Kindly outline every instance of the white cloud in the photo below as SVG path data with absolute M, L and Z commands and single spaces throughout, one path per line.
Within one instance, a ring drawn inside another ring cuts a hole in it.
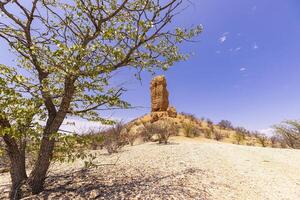
M 270 136 L 274 135 L 275 132 L 273 128 L 269 128 L 265 129 L 259 130 L 259 132 L 265 135 Z
M 247 70 L 247 68 L 243 67 L 239 69 L 241 70 L 240 71 L 242 72 Z
M 109 127 L 106 125 L 104 125 L 99 122 L 95 122 L 82 119 L 78 119 L 80 118 L 76 119 L 65 119 L 60 129 L 60 130 L 64 132 L 64 131 L 72 133 L 82 134 L 86 133 L 90 131 L 98 131 L 100 130 Z
M 225 35 L 221 37 L 220 36 L 219 41 L 220 43 L 224 43 L 227 39 L 227 37 Z
M 255 50 L 259 48 L 257 44 L 255 43 L 254 42 L 253 49 Z

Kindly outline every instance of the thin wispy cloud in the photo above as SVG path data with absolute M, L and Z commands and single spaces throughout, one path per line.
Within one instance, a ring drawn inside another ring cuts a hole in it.
M 259 130 L 259 132 L 265 135 L 269 136 L 273 136 L 275 132 L 276 131 L 272 128 L 269 128 L 265 129 Z
M 247 68 L 243 67 L 239 69 L 241 70 L 239 71 L 243 72 L 247 70 Z
M 218 50 L 217 49 L 216 54 L 220 54 L 221 52 L 222 51 Z
M 240 51 L 241 49 L 241 47 L 237 47 L 236 49 L 235 47 L 235 51 Z
M 255 42 L 253 45 L 253 49 L 255 50 L 259 48 L 257 44 Z
M 219 37 L 219 42 L 222 44 L 223 43 L 227 40 L 227 36 L 229 33 L 230 32 L 225 32 L 225 34 L 224 32 L 220 38 Z

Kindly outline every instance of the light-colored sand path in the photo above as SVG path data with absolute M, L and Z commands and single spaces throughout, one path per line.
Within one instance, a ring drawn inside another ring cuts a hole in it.
M 295 200 L 300 199 L 300 150 L 264 148 L 234 145 L 195 139 L 179 138 L 172 138 L 170 145 L 158 145 L 154 143 L 149 143 L 125 148 L 123 152 L 110 156 L 102 154 L 98 156 L 98 163 L 106 164 L 113 163 L 118 159 L 117 165 L 103 165 L 96 169 L 85 171 L 73 172 L 83 166 L 82 160 L 71 164 L 56 165 L 52 167 L 50 179 L 47 181 L 48 187 L 47 191 L 38 196 L 27 198 L 28 199 L 44 199 L 49 198 L 76 199 L 190 199 L 237 200 Z M 4 182 L 7 177 L 2 175 L 0 179 L 0 184 Z

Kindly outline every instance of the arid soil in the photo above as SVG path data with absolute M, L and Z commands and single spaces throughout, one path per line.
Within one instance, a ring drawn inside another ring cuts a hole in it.
M 191 139 L 178 137 L 171 139 L 171 143 L 167 145 L 159 145 L 155 143 L 150 143 L 125 147 L 122 152 L 112 155 L 108 155 L 103 151 L 99 151 L 97 160 L 98 168 L 90 169 L 84 169 L 83 161 L 77 161 L 71 164 L 54 164 L 46 181 L 46 191 L 37 196 L 30 196 L 25 199 L 152 199 L 174 199 L 249 200 L 295 200 L 300 199 L 300 150 L 263 148 L 220 143 L 202 139 Z M 1 174 L 0 179 L 0 197 L 7 195 L 9 180 L 8 174 Z

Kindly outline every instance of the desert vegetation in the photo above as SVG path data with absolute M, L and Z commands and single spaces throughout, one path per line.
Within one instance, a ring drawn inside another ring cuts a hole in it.
M 224 135 L 220 132 L 222 131 L 215 131 L 214 134 L 214 139 L 218 141 L 222 140 L 224 137 Z
M 278 139 L 282 141 L 282 145 L 286 145 L 291 148 L 298 149 L 300 148 L 300 122 L 295 120 L 290 120 L 274 126 L 276 132 L 279 136 L 280 137 L 276 139 L 278 140 Z
M 177 128 L 177 133 L 174 135 L 179 135 L 191 138 L 195 138 L 196 137 L 210 139 L 222 142 L 232 143 L 236 144 L 252 146 L 268 147 L 279 148 L 286 148 L 285 142 L 281 135 L 272 135 L 268 136 L 261 133 L 257 131 L 250 131 L 243 127 L 238 126 L 234 126 L 229 120 L 223 120 L 219 123 L 215 124 L 210 120 L 206 118 L 197 118 L 195 115 L 186 113 L 180 113 L 176 118 L 172 118 L 160 119 L 165 123 L 170 123 Z M 153 136 L 155 132 L 162 132 L 158 130 L 155 130 L 155 126 L 152 125 L 150 116 L 145 115 L 139 119 L 136 119 L 129 123 L 131 127 L 133 123 L 135 127 L 139 127 L 139 131 L 131 136 L 135 138 L 141 136 L 145 142 L 149 141 L 153 141 Z M 130 132 L 130 128 L 127 128 L 127 131 Z M 161 131 L 167 128 L 160 128 Z M 139 122 L 142 120 L 143 122 Z
M 237 143 L 237 144 L 241 144 L 245 139 L 245 134 L 242 132 L 236 132 L 235 136 L 234 136 Z
M 101 133 L 99 133 L 103 135 L 103 145 L 109 154 L 116 153 L 124 146 L 126 145 L 126 140 L 122 134 L 122 131 L 124 131 L 124 124 L 121 122 L 116 123 L 116 124 L 109 128 L 105 131 Z
M 175 124 L 171 121 L 165 120 L 161 120 L 163 121 L 158 121 L 154 123 L 147 123 L 145 126 L 145 132 L 146 138 L 150 138 L 149 140 L 155 141 L 156 140 L 161 144 L 168 144 L 168 139 L 169 141 L 170 136 L 174 136 L 177 135 L 178 129 Z M 156 138 L 158 139 L 155 139 Z
M 114 0 L 50 0 L 44 1 L 34 0 L 28 1 L 0 0 L 0 48 L 6 48 L 15 55 L 11 65 L 0 63 L 0 174 L 10 173 L 10 199 L 20 199 L 27 196 L 44 193 L 49 176 L 49 170 L 53 163 L 73 163 L 80 159 L 84 164 L 84 170 L 96 166 L 92 163 L 99 158 L 93 153 L 105 150 L 100 157 L 106 160 L 117 156 L 131 148 L 136 150 L 135 155 L 138 160 L 144 152 L 139 150 L 137 143 L 145 143 L 155 152 L 160 148 L 164 154 L 159 157 L 162 164 L 165 155 L 172 157 L 162 150 L 171 149 L 175 143 L 170 142 L 173 136 L 188 141 L 198 141 L 192 144 L 193 149 L 202 150 L 198 142 L 202 140 L 212 144 L 223 142 L 251 146 L 300 149 L 300 121 L 287 121 L 273 127 L 278 134 L 270 137 L 235 125 L 225 119 L 217 123 L 207 118 L 199 118 L 195 115 L 186 112 L 178 113 L 174 106 L 170 106 L 165 76 L 157 76 L 151 86 L 151 112 L 128 123 L 120 122 L 104 115 L 108 112 L 118 109 L 128 109 L 135 108 L 123 97 L 127 90 L 123 79 L 118 79 L 119 72 L 126 71 L 128 79 L 133 77 L 140 82 L 143 73 L 148 72 L 153 75 L 157 72 L 165 71 L 178 62 L 188 59 L 189 55 L 180 50 L 184 42 L 191 41 L 202 32 L 202 26 L 176 27 L 176 17 L 186 6 L 184 0 L 126 0 L 122 1 Z M 80 119 L 98 123 L 106 128 L 91 131 L 85 134 L 62 130 L 62 126 L 69 118 Z M 194 168 L 186 169 L 184 159 L 176 163 L 190 179 L 203 173 L 196 168 L 200 162 L 196 154 Z M 108 186 L 101 182 L 106 188 L 136 186 L 140 189 L 147 185 L 134 180 L 126 180 L 130 183 L 118 182 Z M 152 173 L 143 178 L 153 184 L 165 178 L 155 168 Z M 178 178 L 173 190 L 183 192 L 178 187 L 184 185 L 183 178 Z M 120 173 L 131 167 L 124 159 L 122 165 L 115 174 Z M 182 172 L 174 170 L 166 179 Z M 184 153 L 188 155 L 189 146 L 185 144 Z M 226 145 L 233 149 L 240 149 L 238 145 Z M 169 191 L 169 185 L 162 185 L 164 190 Z M 196 190 L 194 198 L 200 193 Z M 220 42 L 224 42 L 226 33 Z M 66 179 L 72 176 L 64 174 Z M 208 144 L 207 148 L 215 149 Z M 243 67 L 239 72 L 246 71 Z M 125 154 L 130 157 L 130 152 Z M 146 173 L 139 170 L 140 174 Z
M 217 125 L 222 129 L 229 129 L 229 130 L 234 128 L 232 124 L 229 120 L 221 120 Z
M 140 1 L 136 0 L 116 1 L 42 1 L 34 0 L 29 3 L 8 0 L 0 2 L 0 11 L 5 20 L 0 21 L 0 32 L 1 44 L 6 43 L 18 58 L 14 66 L 0 65 L 0 134 L 3 139 L 11 163 L 10 172 L 12 181 L 11 198 L 20 198 L 22 195 L 18 190 L 25 180 L 34 195 L 44 190 L 44 182 L 51 162 L 56 154 L 64 157 L 64 154 L 71 155 L 66 147 L 70 147 L 72 154 L 77 148 L 76 142 L 81 142 L 80 146 L 86 143 L 75 135 L 62 135 L 60 129 L 62 123 L 67 116 L 79 117 L 105 124 L 112 125 L 114 121 L 101 117 L 98 111 L 116 108 L 129 108 L 130 104 L 120 98 L 125 90 L 122 86 L 115 86 L 110 81 L 116 71 L 126 67 L 137 69 L 138 73 L 144 70 L 151 71 L 158 69 L 166 70 L 177 61 L 186 59 L 186 55 L 180 53 L 177 45 L 198 35 L 202 30 L 202 26 L 197 26 L 191 29 L 176 28 L 169 30 L 167 25 L 171 22 L 183 1 L 171 0 L 164 4 L 159 1 Z M 28 140 L 36 149 L 33 166 L 28 177 L 25 163 L 28 146 Z M 114 152 L 116 144 L 112 145 L 115 135 L 112 129 L 105 140 L 110 151 Z M 61 152 L 55 154 L 56 149 Z
M 191 137 L 191 138 L 200 136 L 200 130 L 190 122 L 185 122 L 182 127 L 183 127 L 184 133 L 185 136 L 187 137 Z

